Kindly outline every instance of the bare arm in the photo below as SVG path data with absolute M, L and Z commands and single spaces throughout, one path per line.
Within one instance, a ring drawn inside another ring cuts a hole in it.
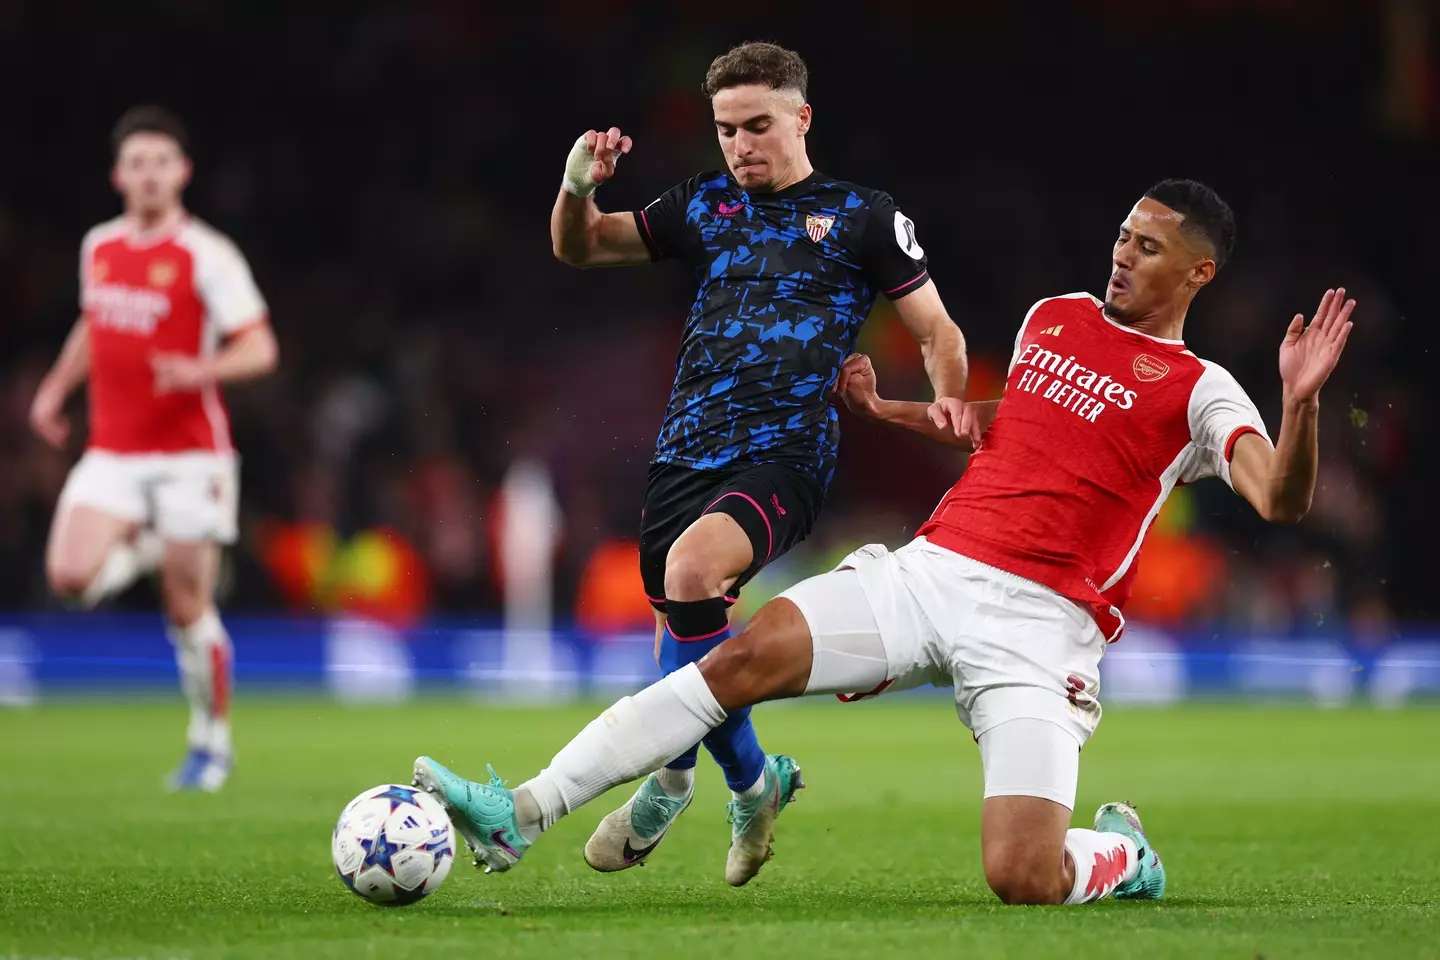
M 876 387 L 876 378 L 870 359 L 861 353 L 846 358 L 837 381 L 836 392 L 843 397 L 850 411 L 868 419 L 901 427 L 943 444 L 972 452 L 979 447 L 981 437 L 996 415 L 1000 400 L 966 403 L 952 397 L 942 397 L 933 403 L 887 400 L 879 397 Z
M 46 377 L 66 397 L 87 378 L 90 367 L 90 348 L 87 322 L 83 316 L 78 318 L 67 337 L 60 354 Z
M 278 364 L 278 345 L 272 328 L 268 322 L 257 322 L 237 332 L 211 357 L 199 357 L 183 354 L 156 354 L 151 360 L 157 393 L 201 390 L 209 386 L 258 378 L 272 372 Z
M 550 226 L 553 254 L 562 262 L 582 268 L 642 264 L 651 260 L 632 213 L 602 213 L 594 200 L 594 190 L 614 176 L 619 157 L 630 152 L 632 140 L 613 127 L 606 132 L 588 131 L 576 141 L 568 158 L 562 186 L 552 211 Z
M 90 350 L 87 320 L 82 316 L 74 324 L 56 361 L 41 382 L 30 409 L 30 423 L 35 432 L 48 443 L 57 448 L 63 446 L 69 434 L 69 424 L 62 412 L 69 395 L 87 378 L 90 367 Z
M 1262 435 L 1247 432 L 1235 441 L 1230 468 L 1233 488 L 1252 504 L 1262 518 L 1271 523 L 1296 523 L 1309 511 L 1318 469 L 1318 400 L 1302 401 L 1285 401 L 1277 447 L 1272 447 Z
M 1232 486 L 1270 523 L 1294 523 L 1303 518 L 1311 505 L 1318 469 L 1318 392 L 1336 365 L 1353 324 L 1349 319 L 1356 301 L 1345 301 L 1343 288 L 1327 292 L 1308 328 L 1300 314 L 1293 319 L 1280 349 L 1280 373 L 1284 384 L 1282 422 L 1275 448 L 1263 437 L 1249 432 L 1235 441 L 1230 468 Z
M 974 433 L 983 434 L 996 415 L 1000 400 L 964 403 L 965 414 L 959 421 L 939 423 L 931 412 L 932 404 L 915 401 L 894 401 L 877 398 L 873 407 L 861 414 L 875 420 L 904 428 L 939 443 L 972 453 L 977 447 L 968 418 L 974 418 Z
M 968 367 L 965 340 L 959 328 L 948 315 L 934 282 L 927 280 L 922 286 L 897 301 L 895 305 L 903 324 L 920 345 L 926 371 L 937 399 L 946 397 L 963 399 L 968 377 Z
M 593 196 L 579 197 L 561 188 L 552 212 L 550 226 L 553 252 L 557 259 L 567 264 L 581 268 L 635 265 L 649 263 L 651 259 L 632 213 L 605 213 L 599 210 Z

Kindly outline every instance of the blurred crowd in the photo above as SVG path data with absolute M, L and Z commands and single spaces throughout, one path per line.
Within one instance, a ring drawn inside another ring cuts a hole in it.
M 232 608 L 317 610 L 371 603 L 382 616 L 493 615 L 504 605 L 499 490 L 516 462 L 543 464 L 556 504 L 554 609 L 601 626 L 650 620 L 633 567 L 633 542 L 648 461 L 692 288 L 681 267 L 575 272 L 551 258 L 547 223 L 566 150 L 587 127 L 619 125 L 636 147 L 598 199 L 606 210 L 637 208 L 689 174 L 721 164 L 699 85 L 710 58 L 738 40 L 768 38 L 796 47 L 811 63 L 812 159 L 819 170 L 886 190 L 915 222 L 937 285 L 973 352 L 972 398 L 997 394 L 1019 320 L 1040 296 L 1103 287 L 1115 226 L 1149 183 L 1171 175 L 1210 181 L 1236 209 L 1240 234 L 1233 262 L 1197 301 L 1186 330 L 1191 349 L 1228 367 L 1256 399 L 1274 434 L 1280 424 L 1276 347 L 1291 315 L 1313 310 L 1327 286 L 1345 285 L 1361 303 L 1347 357 L 1322 396 L 1322 474 L 1312 513 L 1298 528 L 1266 529 L 1219 480 L 1181 489 L 1160 519 L 1143 553 L 1132 616 L 1199 631 L 1230 626 L 1288 636 L 1345 627 L 1374 642 L 1438 612 L 1425 576 L 1438 529 L 1428 475 L 1434 356 L 1417 333 L 1440 263 L 1440 68 L 1424 2 L 1096 2 L 1066 13 L 1054 4 L 929 5 L 904 1 L 765 13 L 764 23 L 717 22 L 677 7 L 628 3 L 346 5 L 159 4 L 123 19 L 104 4 L 17 2 L 0 6 L 0 79 L 13 94 L 0 120 L 0 550 L 0 610 L 47 607 L 41 556 L 55 497 L 79 448 L 50 451 L 27 432 L 26 407 L 74 318 L 79 237 L 118 209 L 107 183 L 109 125 L 132 102 L 163 102 L 189 122 L 197 171 L 188 205 L 240 243 L 270 304 L 283 355 L 278 376 L 228 393 L 243 470 L 242 541 L 227 560 L 226 601 Z M 746 607 L 867 540 L 902 544 L 964 465 L 957 455 L 844 416 L 841 466 L 816 534 L 746 591 Z M 861 336 L 889 396 L 924 397 L 918 351 L 883 302 Z

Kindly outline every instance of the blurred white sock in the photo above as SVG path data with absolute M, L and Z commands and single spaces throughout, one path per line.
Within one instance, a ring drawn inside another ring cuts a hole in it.
M 231 735 L 228 715 L 233 654 L 230 640 L 216 611 L 212 608 L 187 627 L 170 626 L 168 633 L 176 652 L 182 687 L 191 710 L 187 738 L 189 747 L 227 755 L 231 748 Z
M 123 592 L 140 577 L 158 568 L 164 545 L 153 531 L 141 529 L 132 540 L 119 541 L 112 547 L 95 577 L 80 597 L 80 604 L 86 609 L 92 609 L 105 599 Z

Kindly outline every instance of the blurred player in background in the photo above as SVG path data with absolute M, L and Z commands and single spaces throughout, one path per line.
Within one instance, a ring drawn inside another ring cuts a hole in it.
M 181 199 L 192 173 L 183 126 L 170 112 L 147 105 L 126 112 L 114 127 L 112 183 L 124 202 L 124 215 L 92 228 L 83 239 L 80 257 L 81 315 L 33 401 L 30 423 L 46 442 L 62 448 L 70 433 L 63 411 L 67 398 L 81 383 L 88 384 L 90 427 L 87 447 L 62 490 L 47 549 L 46 571 L 55 594 L 90 606 L 125 589 L 139 576 L 158 568 L 163 603 L 190 712 L 187 756 L 170 781 L 175 789 L 218 790 L 233 765 L 228 711 L 232 650 L 212 600 L 221 546 L 237 538 L 238 469 L 220 384 L 262 376 L 276 367 L 278 350 L 265 305 L 242 255 L 228 238 L 186 213 Z
M 1230 210 L 1211 189 L 1191 181 L 1165 181 L 1148 191 L 1119 227 L 1106 298 L 1075 294 L 1039 301 L 1026 316 L 1017 337 L 1003 400 L 971 404 L 943 398 L 932 404 L 880 400 L 867 358 L 848 358 L 841 388 L 853 410 L 968 449 L 984 442 L 913 542 L 892 554 L 879 544 L 860 548 L 831 572 L 803 581 L 763 607 L 737 639 L 606 711 L 557 754 L 547 769 L 514 791 L 461 779 L 427 757 L 415 761 L 416 781 L 448 804 L 457 825 L 491 869 L 509 869 L 556 817 L 662 764 L 737 710 L 767 700 L 828 693 L 850 700 L 925 684 L 954 685 L 958 714 L 978 741 L 985 781 L 981 850 L 988 884 L 1005 903 L 1076 904 L 1104 898 L 1153 899 L 1164 895 L 1166 872 L 1129 804 L 1105 803 L 1089 829 L 1069 829 L 1077 790 L 1080 749 L 1099 724 L 1099 662 L 1123 628 L 1122 608 L 1144 534 L 1175 485 L 1219 475 L 1269 522 L 1296 523 L 1310 507 L 1318 465 L 1318 394 L 1344 349 L 1354 305 L 1341 289 L 1326 292 L 1309 327 L 1296 315 L 1278 351 L 1284 399 L 1278 444 L 1272 446 L 1255 405 L 1227 371 L 1188 352 L 1181 338 L 1188 306 L 1230 254 L 1235 228 Z M 887 813 L 878 812 L 875 833 L 861 845 L 884 851 Z
M 667 674 L 698 660 L 729 637 L 729 608 L 748 579 L 807 536 L 820 511 L 835 465 L 839 431 L 830 397 L 840 369 L 878 295 L 887 295 L 918 342 L 936 397 L 962 397 L 966 378 L 964 342 L 928 276 L 926 260 L 911 222 L 885 193 L 818 174 L 807 157 L 805 138 L 811 123 L 806 66 L 796 53 L 771 44 L 751 42 L 714 60 L 704 80 L 726 169 L 702 173 L 670 189 L 641 211 L 602 214 L 593 197 L 632 142 L 617 129 L 587 132 L 573 145 L 550 230 L 556 257 L 580 267 L 635 265 L 673 258 L 688 267 L 700 287 L 687 318 L 671 395 L 649 474 L 640 532 L 642 579 L 657 616 L 657 660 Z M 792 758 L 764 755 L 745 707 L 702 738 L 733 790 L 727 881 L 738 886 L 749 880 L 769 856 L 775 818 L 802 784 Z M 644 782 L 631 800 L 604 820 L 584 850 L 589 865 L 603 871 L 622 870 L 644 861 L 692 798 L 697 743 Z

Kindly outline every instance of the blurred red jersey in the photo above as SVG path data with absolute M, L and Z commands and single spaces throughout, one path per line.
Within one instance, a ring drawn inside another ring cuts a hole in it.
M 227 413 L 218 389 L 157 394 L 150 360 L 155 353 L 182 353 L 199 357 L 214 352 L 221 340 L 266 319 L 266 307 L 242 255 L 229 238 L 187 214 L 168 227 L 141 234 L 123 216 L 91 229 L 82 242 L 80 269 L 82 313 L 87 324 L 91 357 L 89 386 L 90 448 L 120 453 L 228 452 L 232 449 Z
M 999 410 L 965 472 L 918 532 L 936 545 L 1042 584 L 1089 609 L 1108 640 L 1117 640 L 1141 542 L 1165 499 L 1176 485 L 1215 475 L 1230 483 L 1229 461 L 1236 438 L 1249 431 L 1269 437 L 1252 402 L 1228 371 L 1189 352 L 1182 342 L 1151 337 L 1108 319 L 1099 300 L 1084 293 L 1041 300 L 1030 310 L 1019 332 Z

